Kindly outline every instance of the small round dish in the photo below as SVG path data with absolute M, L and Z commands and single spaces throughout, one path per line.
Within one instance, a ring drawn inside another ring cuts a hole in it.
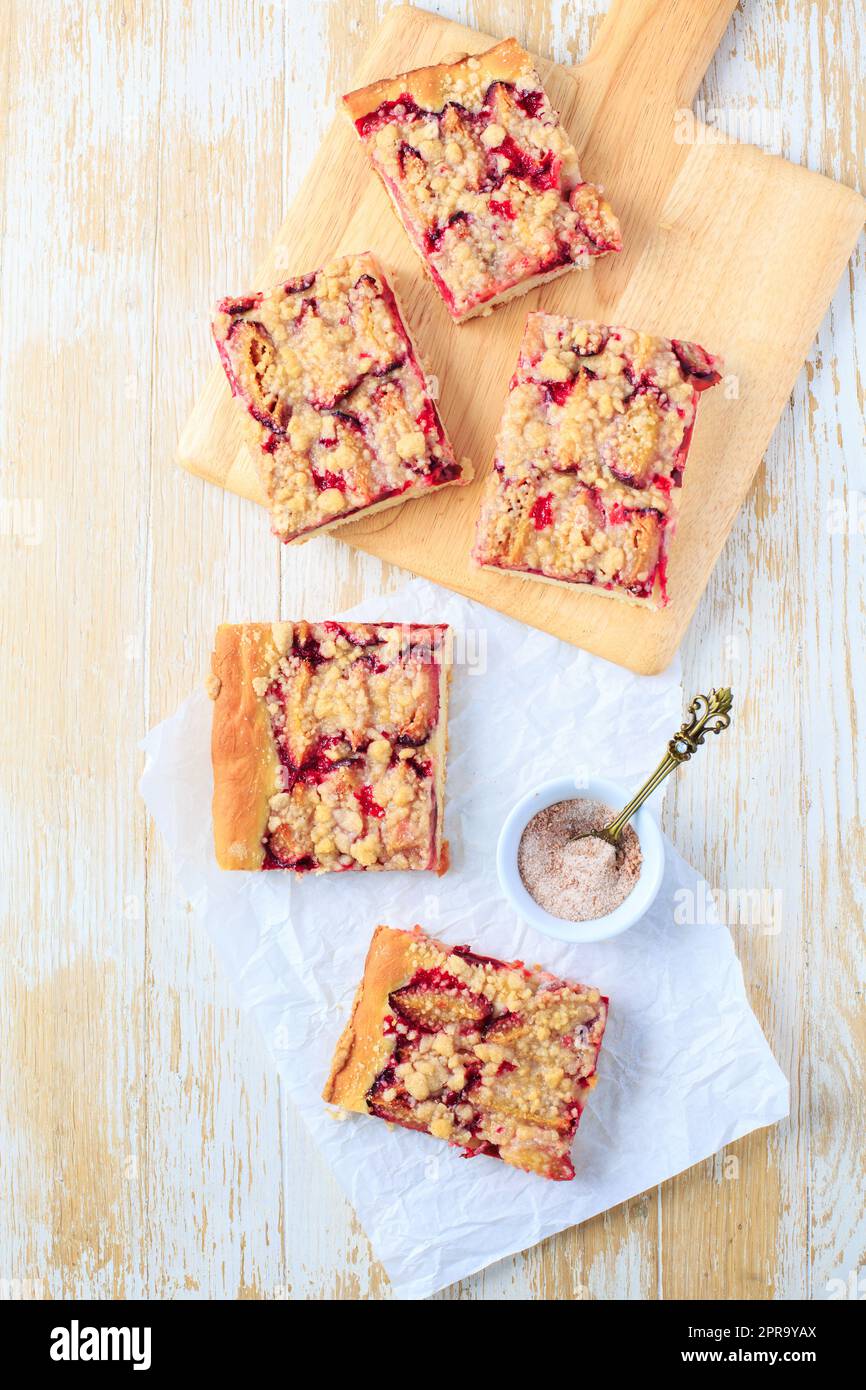
M 497 845 L 497 869 L 501 888 L 515 910 L 524 921 L 548 935 L 567 942 L 587 943 L 610 939 L 634 925 L 648 910 L 658 893 L 664 874 L 665 853 L 662 835 L 650 811 L 644 805 L 631 820 L 641 846 L 642 862 L 638 880 L 628 897 L 612 912 L 602 917 L 582 922 L 571 922 L 551 915 L 535 901 L 524 886 L 517 867 L 518 848 L 525 826 L 537 812 L 560 801 L 581 798 L 602 801 L 615 812 L 628 803 L 631 793 L 614 782 L 598 777 L 580 783 L 574 778 L 564 777 L 544 782 L 521 799 L 513 808 L 504 822 Z

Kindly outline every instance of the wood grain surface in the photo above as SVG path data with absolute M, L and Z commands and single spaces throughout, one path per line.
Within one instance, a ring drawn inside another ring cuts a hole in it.
M 252 278 L 226 290 L 243 294 L 323 264 L 334 254 L 372 249 L 393 272 L 424 360 L 439 382 L 441 413 L 457 454 L 476 464 L 476 482 L 342 526 L 339 539 L 457 590 L 638 672 L 664 670 L 677 650 L 866 218 L 866 202 L 853 190 L 743 143 L 718 143 L 703 123 L 682 121 L 734 6 L 734 0 L 615 0 L 587 62 L 574 68 L 544 63 L 545 85 L 580 151 L 585 173 L 603 183 L 622 221 L 624 251 L 462 327 L 453 326 L 432 282 L 421 273 L 415 254 L 347 119 L 336 116 L 266 258 Z M 615 601 L 585 586 L 553 586 L 475 567 L 470 558 L 481 495 L 528 308 L 541 308 L 700 342 L 725 359 L 724 382 L 701 401 L 669 563 L 670 604 L 661 612 Z M 197 475 L 261 502 L 259 478 L 222 367 L 215 362 L 180 440 L 178 460 Z M 371 35 L 353 85 L 491 45 L 493 38 L 417 8 L 397 6 Z
M 386 4 L 252 0 L 102 0 L 7 0 L 0 8 L 0 93 L 3 265 L 0 280 L 0 552 L 5 590 L 0 616 L 6 715 L 2 723 L 4 833 L 0 838 L 2 1033 L 8 1051 L 0 1095 L 0 1295 L 387 1298 L 387 1278 L 283 1095 L 253 1024 L 238 1014 L 210 945 L 172 884 L 162 846 L 138 799 L 139 739 L 202 679 L 218 621 L 329 612 L 399 583 L 400 572 L 334 539 L 286 552 L 267 544 L 267 521 L 255 505 L 197 480 L 173 466 L 175 443 L 212 359 L 206 311 L 225 287 L 242 286 L 261 262 Z M 449 1289 L 441 1298 L 831 1298 L 845 1296 L 865 1259 L 863 1022 L 866 770 L 857 708 L 866 695 L 866 480 L 864 473 L 864 264 L 860 241 L 681 648 L 685 691 L 731 682 L 739 703 L 725 758 L 696 760 L 666 802 L 665 829 L 712 885 L 760 904 L 734 932 L 752 1002 L 793 1087 L 792 1117 L 641 1197 Z M 742 0 L 699 90 L 701 120 L 853 187 L 866 188 L 865 52 L 858 0 Z M 441 14 L 492 34 L 516 33 L 532 50 L 577 64 L 598 32 L 606 0 L 441 0 Z

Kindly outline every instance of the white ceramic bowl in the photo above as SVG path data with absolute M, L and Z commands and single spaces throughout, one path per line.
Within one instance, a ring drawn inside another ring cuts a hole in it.
M 513 808 L 503 825 L 497 845 L 497 871 L 503 892 L 521 918 L 547 935 L 569 942 L 586 943 L 609 939 L 632 927 L 647 911 L 657 895 L 663 878 L 665 857 L 663 838 L 652 814 L 644 805 L 631 820 L 639 840 L 642 853 L 642 865 L 637 883 L 623 903 L 608 915 L 588 921 L 573 923 L 551 915 L 532 898 L 521 880 L 517 865 L 518 848 L 524 828 L 537 812 L 560 801 L 583 798 L 601 801 L 616 811 L 626 805 L 633 793 L 606 779 L 592 778 L 580 783 L 574 778 L 564 777 L 545 782 L 523 797 Z

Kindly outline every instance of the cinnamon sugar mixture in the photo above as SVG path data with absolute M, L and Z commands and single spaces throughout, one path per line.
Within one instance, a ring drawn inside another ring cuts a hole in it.
M 526 825 L 518 849 L 518 871 L 528 892 L 541 907 L 555 917 L 574 922 L 592 920 L 603 916 L 617 908 L 633 890 L 640 873 L 642 855 L 637 835 L 630 824 L 624 829 L 618 849 L 598 839 L 572 840 L 572 836 L 604 827 L 617 813 L 603 803 L 588 799 L 573 799 L 556 803 L 539 811 Z

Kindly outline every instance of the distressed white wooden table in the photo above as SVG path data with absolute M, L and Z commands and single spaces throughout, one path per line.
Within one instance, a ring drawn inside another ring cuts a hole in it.
M 386 1297 L 388 1284 L 347 1206 L 285 1101 L 257 1033 L 237 1011 L 206 939 L 174 892 L 161 846 L 136 794 L 142 732 L 173 709 L 202 675 L 217 621 L 345 607 L 365 592 L 395 588 L 400 575 L 331 540 L 290 552 L 261 548 L 262 518 L 253 506 L 192 480 L 171 464 L 177 434 L 212 358 L 206 313 L 219 293 L 242 287 L 285 209 L 383 4 L 316 0 L 142 0 L 7 0 L 0 8 L 3 260 L 0 288 L 0 549 L 5 577 L 0 632 L 4 660 L 1 1029 L 6 1046 L 0 1113 L 0 1294 L 43 1296 Z M 739 701 L 726 759 L 699 759 L 671 793 L 664 819 L 674 842 L 727 898 L 752 1001 L 793 1087 L 792 1119 L 616 1210 L 489 1270 L 442 1296 L 467 1298 L 850 1297 L 865 1259 L 863 1021 L 866 772 L 857 703 L 866 697 L 866 476 L 864 472 L 864 268 L 861 242 L 682 650 L 686 692 L 730 681 Z M 859 0 L 742 1 L 702 90 L 703 117 L 734 135 L 866 189 L 865 59 Z M 430 7 L 563 60 L 586 52 L 605 3 L 427 0 Z

